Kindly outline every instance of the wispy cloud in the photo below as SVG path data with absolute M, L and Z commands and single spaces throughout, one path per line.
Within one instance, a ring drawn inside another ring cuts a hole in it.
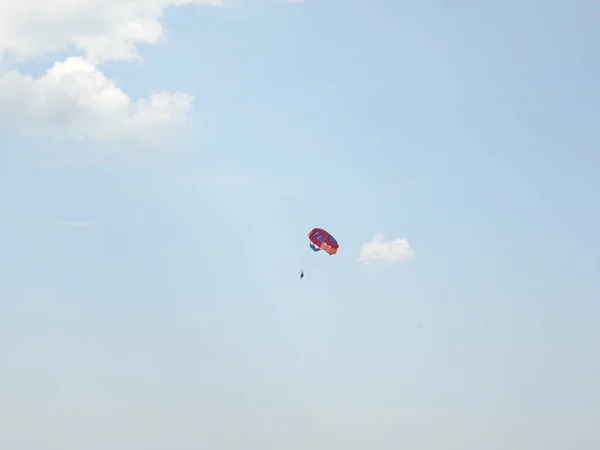
M 414 179 L 406 179 L 408 180 L 397 181 L 384 183 L 382 187 L 390 189 L 395 189 L 408 188 L 414 186 L 418 184 L 418 181 Z
M 375 233 L 372 240 L 364 244 L 361 249 L 359 260 L 365 264 L 369 264 L 380 261 L 391 262 L 397 262 L 411 260 L 414 256 L 414 252 L 406 238 L 396 238 L 389 240 L 385 240 L 385 236 L 381 233 Z
M 95 227 L 98 225 L 94 222 L 88 221 L 58 221 L 56 224 L 60 226 L 67 227 L 88 228 Z
M 176 178 L 176 182 L 185 185 L 210 185 L 233 186 L 247 186 L 253 184 L 257 181 L 256 177 L 249 175 L 209 175 L 205 176 L 180 176 Z
M 283 116 L 283 112 L 277 109 L 273 108 L 266 108 L 259 108 L 244 112 L 241 116 L 241 120 L 252 122 L 271 123 L 279 119 Z
M 210 179 L 213 183 L 230 186 L 235 186 L 252 184 L 257 180 L 252 176 L 241 175 L 237 176 L 222 176 L 214 177 Z

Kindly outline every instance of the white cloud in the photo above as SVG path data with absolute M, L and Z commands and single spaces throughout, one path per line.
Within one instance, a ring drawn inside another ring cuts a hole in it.
M 361 249 L 359 261 L 369 264 L 373 262 L 382 261 L 393 262 L 410 260 L 414 257 L 414 252 L 406 238 L 397 238 L 386 241 L 384 235 L 380 233 L 375 233 L 372 240 L 364 244 Z
M 57 135 L 63 137 L 82 137 L 101 142 L 139 143 L 146 144 L 155 143 L 167 133 L 186 123 L 194 100 L 192 94 L 161 92 L 144 99 L 132 99 L 98 69 L 98 64 L 112 60 L 130 61 L 139 58 L 137 44 L 155 44 L 166 37 L 160 21 L 164 8 L 191 4 L 220 5 L 220 0 L 55 0 L 51 2 L 39 0 L 0 0 L 0 59 L 9 53 L 19 60 L 30 59 L 44 54 L 65 51 L 82 54 L 54 64 L 44 76 L 36 79 L 15 71 L 0 71 L 0 123 L 21 132 Z
M 151 143 L 175 125 L 183 125 L 194 101 L 191 95 L 182 93 L 156 93 L 148 99 L 133 100 L 87 61 L 79 57 L 70 57 L 66 61 L 57 63 L 43 76 L 36 79 L 11 70 L 0 75 L 0 123 L 12 129 L 37 134 L 46 134 L 69 137 L 85 137 L 96 141 L 139 142 Z
M 159 20 L 167 7 L 200 4 L 216 6 L 221 4 L 220 0 L 57 0 L 50 1 L 38 0 L 0 0 L 0 56 L 7 52 L 21 58 L 30 58 L 48 53 L 73 49 L 81 50 L 87 59 L 96 64 L 110 60 L 130 60 L 138 57 L 136 44 L 155 44 L 165 38 L 165 32 Z

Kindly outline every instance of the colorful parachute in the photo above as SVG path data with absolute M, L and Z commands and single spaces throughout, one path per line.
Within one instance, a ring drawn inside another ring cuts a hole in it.
M 316 252 L 320 250 L 324 251 L 330 255 L 336 254 L 339 247 L 338 243 L 334 237 L 326 231 L 319 228 L 315 228 L 309 232 L 308 236 L 311 243 L 309 244 L 311 249 Z

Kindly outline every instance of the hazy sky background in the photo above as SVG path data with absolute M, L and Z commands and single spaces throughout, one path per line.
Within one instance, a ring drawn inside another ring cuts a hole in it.
M 222 5 L 170 0 L 54 2 L 0 0 L 0 209 L 0 449 L 9 450 L 599 450 L 600 446 L 600 305 L 600 182 L 594 180 L 600 166 L 600 5 L 591 1 L 345 1 L 223 0 Z M 307 234 L 313 226 L 328 229 L 341 245 L 333 257 L 309 250 Z M 406 238 L 411 248 L 392 243 Z

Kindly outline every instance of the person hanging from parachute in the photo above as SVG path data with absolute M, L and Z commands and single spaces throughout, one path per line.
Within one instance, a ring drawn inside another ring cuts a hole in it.
M 338 242 L 331 234 L 324 230 L 319 228 L 315 228 L 309 232 L 308 237 L 310 242 L 309 246 L 315 253 L 322 250 L 327 253 L 331 256 L 337 253 L 339 246 Z M 304 272 L 302 269 L 299 273 L 300 275 L 300 279 L 302 280 L 304 276 Z

